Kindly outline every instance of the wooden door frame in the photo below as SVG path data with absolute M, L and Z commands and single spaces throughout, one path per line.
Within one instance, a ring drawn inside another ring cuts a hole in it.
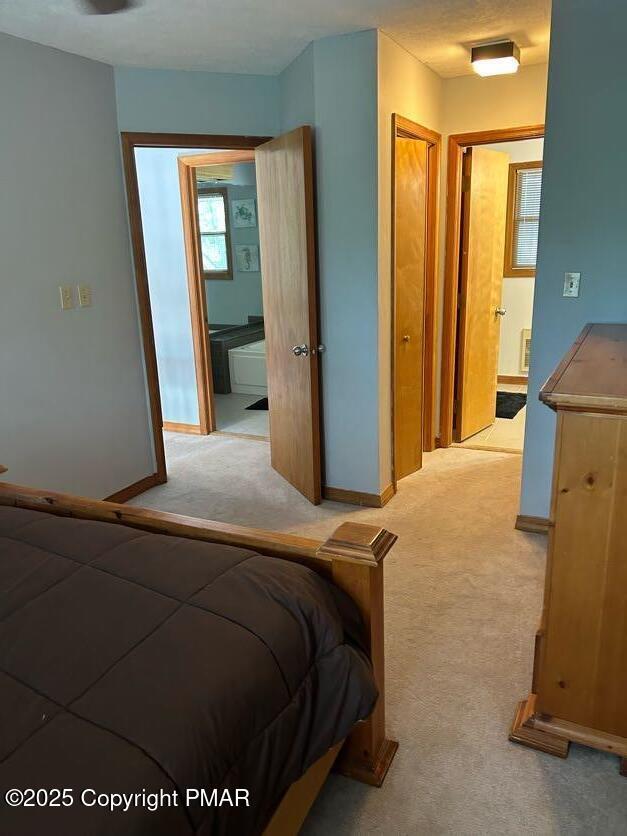
M 439 177 L 441 146 L 441 134 L 395 113 L 392 117 L 391 174 L 391 318 L 391 381 L 392 395 L 391 399 L 392 467 L 392 483 L 395 491 L 397 486 L 395 459 L 396 455 L 395 423 L 397 326 L 396 315 L 396 138 L 403 137 L 426 141 L 428 145 L 427 180 L 427 226 L 425 240 L 425 286 L 424 309 L 423 372 L 423 451 L 427 452 L 436 448 L 434 416 L 436 385 L 437 278 L 438 260 L 438 229 Z
M 457 316 L 459 264 L 461 238 L 462 178 L 462 160 L 464 148 L 495 143 L 540 138 L 544 137 L 545 125 L 534 125 L 450 135 L 448 139 L 446 228 L 443 313 L 442 320 L 441 382 L 439 447 L 449 447 L 453 441 L 454 388 L 456 368 L 457 340 Z
M 211 351 L 207 325 L 209 321 L 204 277 L 202 269 L 202 258 L 198 244 L 197 227 L 198 223 L 197 190 L 195 169 L 204 165 L 225 163 L 254 162 L 255 156 L 254 149 L 247 149 L 196 155 L 178 157 L 178 166 L 188 286 L 190 301 L 190 312 L 195 363 L 199 414 L 200 434 L 208 434 L 218 429 L 215 412 Z
M 156 465 L 156 476 L 160 483 L 168 481 L 162 432 L 163 422 L 152 316 L 147 271 L 136 164 L 134 150 L 139 147 L 168 148 L 191 148 L 227 150 L 251 150 L 273 138 L 265 136 L 244 136 L 166 133 L 121 132 L 122 155 L 128 210 L 143 350 Z M 198 356 L 196 349 L 198 335 L 194 335 L 194 344 L 197 382 L 198 378 Z M 198 318 L 192 313 L 192 334 L 198 323 Z M 200 416 L 200 432 L 207 433 L 208 429 L 202 430 L 202 416 Z M 190 295 L 190 306 L 194 304 Z

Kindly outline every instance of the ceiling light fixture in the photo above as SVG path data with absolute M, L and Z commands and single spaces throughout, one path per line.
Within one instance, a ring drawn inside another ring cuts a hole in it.
M 500 41 L 500 42 L 485 44 L 473 47 L 471 51 L 471 61 L 474 71 L 482 77 L 514 73 L 518 70 L 520 59 L 520 48 L 512 41 Z

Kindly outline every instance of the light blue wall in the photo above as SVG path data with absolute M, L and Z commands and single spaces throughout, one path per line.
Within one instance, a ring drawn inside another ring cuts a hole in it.
M 624 36 L 627 25 L 627 5 L 621 0 L 605 0 L 603 4 L 580 0 L 554 0 L 552 24 L 540 236 L 534 310 L 529 402 L 526 430 L 521 514 L 545 517 L 549 515 L 555 420 L 552 412 L 537 401 L 539 388 L 587 321 L 627 321 L 627 143 L 627 111 L 624 104 L 627 81 Z M 565 270 L 582 272 L 580 297 L 572 300 L 561 297 Z
M 245 75 L 128 68 L 115 68 L 115 78 L 119 127 L 122 131 L 227 134 L 275 135 L 279 128 L 279 109 L 278 76 Z
M 139 336 L 116 116 L 112 67 L 0 34 L 0 308 L 0 461 L 8 466 L 11 482 L 102 498 L 154 472 L 154 465 Z M 93 307 L 60 311 L 58 285 L 90 284 L 93 291 Z
M 269 136 L 279 133 L 279 82 L 277 77 L 126 68 L 115 68 L 115 82 L 119 131 L 186 133 Z M 175 162 L 161 196 L 168 206 L 168 217 L 173 220 L 162 240 L 154 239 L 153 277 L 163 292 L 155 295 L 152 304 L 158 308 L 155 318 L 160 320 L 156 335 L 158 358 L 162 392 L 164 420 L 198 424 L 198 410 L 184 251 L 183 246 L 178 178 Z M 152 169 L 153 189 L 158 184 Z M 177 156 L 181 150 L 165 152 Z M 156 156 L 154 165 L 162 168 Z
M 223 324 L 246 324 L 250 315 L 261 316 L 263 311 L 261 272 L 243 272 L 238 270 L 236 258 L 236 245 L 241 244 L 252 244 L 259 247 L 259 226 L 239 228 L 234 226 L 231 201 L 240 199 L 256 199 L 256 185 L 227 185 L 227 197 L 230 226 L 232 269 L 232 280 L 206 280 L 205 285 L 209 322 Z M 254 164 L 246 165 L 254 181 Z
M 304 125 L 315 125 L 314 56 L 314 44 L 310 43 L 303 52 L 286 67 L 279 77 L 280 115 L 281 132 L 286 132 Z
M 321 338 L 328 348 L 322 362 L 322 392 L 324 419 L 324 452 L 327 486 L 379 493 L 377 316 L 377 40 L 375 30 L 323 39 L 309 46 L 279 77 L 231 76 L 189 72 L 119 69 L 115 71 L 120 130 L 272 135 L 307 123 L 314 126 L 317 187 Z
M 167 421 L 194 424 L 199 423 L 198 404 L 191 325 L 177 158 L 183 154 L 204 153 L 203 149 L 138 148 L 135 152 L 145 248 L 162 406 L 163 419 Z
M 179 156 L 206 153 L 206 149 L 162 148 L 138 148 L 135 153 L 148 277 L 163 416 L 164 421 L 194 424 L 199 422 L 197 389 L 191 325 L 188 287 L 177 160 Z M 216 323 L 245 323 L 249 315 L 262 315 L 261 273 L 240 273 L 235 270 L 233 280 L 205 281 L 210 321 Z M 258 228 L 236 229 L 232 227 L 232 256 L 235 269 L 235 243 L 258 243 Z M 230 212 L 230 199 L 256 197 L 255 185 L 227 186 Z M 246 182 L 254 179 L 254 170 L 244 172 Z
M 377 185 L 377 42 L 375 30 L 345 36 L 327 38 L 314 43 L 315 118 L 321 337 L 327 348 L 322 361 L 322 397 L 323 405 L 326 485 L 379 494 L 378 350 Z
M 165 421 L 193 424 L 199 423 L 197 387 L 191 326 L 188 285 L 177 160 L 179 156 L 206 153 L 206 149 L 162 148 L 138 148 L 135 152 L 148 278 L 163 417 Z M 210 321 L 216 323 L 246 323 L 248 315 L 262 315 L 261 273 L 239 273 L 235 270 L 233 280 L 205 281 Z M 236 229 L 232 227 L 233 266 L 235 262 L 235 243 L 258 243 L 258 228 Z M 256 197 L 255 185 L 227 186 L 229 199 Z M 245 180 L 250 181 L 250 172 L 245 171 Z

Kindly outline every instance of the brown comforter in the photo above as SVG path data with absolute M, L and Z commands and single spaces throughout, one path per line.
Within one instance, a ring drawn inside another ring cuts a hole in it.
M 76 520 L 20 509 L 0 507 L 0 833 L 12 836 L 87 836 L 109 834 L 164 836 L 259 833 L 289 785 L 372 710 L 377 695 L 367 658 L 359 648 L 360 625 L 352 602 L 337 589 L 302 566 L 240 549 L 151 534 L 120 525 Z M 35 797 L 30 790 L 46 789 Z

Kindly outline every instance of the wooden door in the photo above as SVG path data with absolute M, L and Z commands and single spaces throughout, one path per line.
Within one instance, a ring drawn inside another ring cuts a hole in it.
M 422 467 L 423 440 L 424 337 L 426 246 L 428 182 L 428 143 L 424 140 L 397 136 L 395 140 L 394 173 L 394 263 L 395 270 L 394 291 L 394 477 L 397 481 Z
M 501 317 L 497 312 L 501 304 L 509 163 L 509 156 L 502 152 L 476 147 L 467 150 L 464 155 L 458 327 L 458 345 L 456 377 L 454 439 L 459 442 L 489 426 L 495 421 L 499 342 Z
M 268 389 L 272 466 L 310 501 L 316 504 L 321 500 L 320 434 L 318 366 L 317 293 L 315 251 L 312 146 L 311 130 L 307 125 L 257 147 L 255 151 Z

